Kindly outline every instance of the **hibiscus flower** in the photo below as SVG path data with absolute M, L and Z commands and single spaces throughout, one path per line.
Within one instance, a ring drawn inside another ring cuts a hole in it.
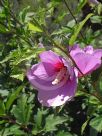
M 70 49 L 70 54 L 73 59 L 75 62 L 77 66 L 83 74 L 83 75 L 78 71 L 79 73 L 79 77 L 85 75 L 91 74 L 93 71 L 100 67 L 102 63 L 102 58 L 101 60 L 102 56 L 102 49 L 92 49 L 94 48 L 90 45 L 91 46 L 86 46 L 86 47 L 82 49 L 78 46 L 80 45 L 75 45 L 71 48 Z
M 65 102 L 70 100 L 74 97 L 77 86 L 77 79 L 74 71 L 74 67 L 72 65 L 70 60 L 68 59 L 63 58 L 63 57 L 58 55 L 52 51 L 50 50 L 51 51 L 46 51 L 40 54 L 40 56 L 41 62 L 40 62 L 37 64 L 35 64 L 28 70 L 27 75 L 28 79 L 35 89 L 36 88 L 38 91 L 38 99 L 41 104 L 48 107 L 53 106 L 59 106 L 65 103 Z

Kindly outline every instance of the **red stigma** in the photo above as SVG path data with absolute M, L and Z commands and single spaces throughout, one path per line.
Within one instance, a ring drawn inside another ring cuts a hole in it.
M 61 62 L 59 62 L 55 64 L 55 71 L 58 72 L 64 67 L 64 64 Z

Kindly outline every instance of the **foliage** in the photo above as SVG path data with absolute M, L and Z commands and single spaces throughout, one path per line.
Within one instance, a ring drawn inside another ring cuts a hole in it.
M 92 5 L 85 0 L 74 1 L 60 0 L 36 0 L 32 3 L 28 4 L 28 3 L 22 0 L 21 2 L 15 0 L 19 6 L 16 12 L 15 2 L 8 0 L 1 0 L 0 3 L 0 136 L 34 136 L 32 135 L 41 136 L 82 136 L 80 135 L 88 136 L 92 136 L 92 134 L 98 136 L 99 133 L 102 134 L 102 76 L 102 69 L 99 69 L 86 78 L 80 79 L 78 88 L 76 96 L 71 102 L 67 103 L 61 107 L 53 108 L 48 108 L 44 107 L 38 102 L 37 97 L 37 91 L 32 88 L 28 81 L 26 77 L 26 73 L 30 66 L 38 62 L 39 60 L 39 53 L 40 53 L 47 49 L 47 50 L 51 49 L 60 54 L 64 54 L 60 49 L 65 50 L 68 45 L 72 45 L 75 43 L 79 43 L 83 47 L 92 44 L 96 48 L 102 48 L 102 6 L 101 1 L 98 6 Z M 39 46 L 43 43 L 44 47 Z M 87 10 L 88 13 L 84 12 Z

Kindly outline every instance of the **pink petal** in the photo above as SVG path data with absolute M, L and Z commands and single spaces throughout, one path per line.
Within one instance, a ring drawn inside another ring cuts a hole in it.
M 59 62 L 62 62 L 61 59 L 62 58 L 55 53 L 50 50 L 51 51 L 46 51 L 40 54 L 40 58 L 42 62 L 51 63 L 53 65 Z
M 31 70 L 33 74 L 34 75 L 40 78 L 40 79 L 47 80 L 48 77 L 49 79 L 49 76 L 53 76 L 55 73 L 54 66 L 51 64 L 43 63 L 41 62 L 37 64 L 32 66 Z
M 39 63 L 37 64 L 32 66 L 32 68 L 28 70 L 27 75 L 28 78 L 30 82 L 35 88 L 39 89 L 43 89 L 48 90 L 52 87 L 53 90 L 53 88 L 51 82 L 52 84 L 52 82 L 55 78 L 56 77 L 56 73 L 53 72 L 52 67 L 49 69 L 49 65 L 48 64 L 48 69 L 44 67 L 43 63 Z M 52 71 L 52 76 L 51 74 Z M 50 73 L 50 77 L 49 75 Z
M 86 47 L 85 46 L 84 50 L 86 53 L 91 54 L 92 54 L 94 50 L 92 46 L 91 45 Z
M 43 64 L 45 63 L 38 63 L 40 64 L 33 65 L 33 66 L 29 71 L 28 69 L 27 76 L 30 82 L 33 86 L 34 87 L 39 90 L 50 91 L 54 91 L 54 90 L 59 88 L 63 86 L 65 84 L 66 80 L 62 80 L 60 83 L 60 84 L 53 85 L 52 82 L 55 80 L 56 76 L 57 73 L 54 73 L 53 70 L 50 69 L 53 69 L 48 67 L 48 70 L 46 67 L 46 70 Z M 49 76 L 49 72 L 50 74 L 52 71 L 52 75 Z
M 76 64 L 83 74 L 88 74 L 95 70 L 101 66 L 102 49 L 93 49 L 93 47 L 91 45 L 87 46 L 83 49 L 79 48 L 78 44 L 76 47 L 72 48 L 72 51 L 71 49 L 70 54 L 76 63 Z M 79 77 L 82 76 L 79 71 Z
M 96 49 L 95 51 L 94 49 L 93 56 L 100 59 L 102 58 L 102 49 Z
M 38 91 L 38 96 L 39 102 L 43 105 L 48 107 L 53 106 L 58 106 L 62 105 L 67 101 L 69 101 L 74 97 L 77 86 L 77 81 L 75 75 L 73 79 L 74 80 L 69 80 L 61 87 L 55 90 L 51 91 L 46 91 L 42 90 L 42 89 Z
M 81 53 L 77 53 L 79 54 L 76 54 L 73 58 L 75 61 L 77 65 L 83 74 L 87 74 L 98 68 L 101 64 L 101 60 L 96 58 L 89 54 Z
M 80 48 L 78 44 L 77 44 L 73 46 L 72 46 L 70 50 L 70 55 L 73 56 L 77 54 L 78 53 L 82 53 L 80 52 L 84 53 L 84 51 Z

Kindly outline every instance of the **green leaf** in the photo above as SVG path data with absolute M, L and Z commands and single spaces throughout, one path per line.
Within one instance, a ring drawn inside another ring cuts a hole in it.
M 57 116 L 55 117 L 54 115 L 50 115 L 47 117 L 46 118 L 45 130 L 46 132 L 55 131 L 57 129 L 56 126 L 63 123 L 64 122 L 68 120 L 64 117 Z
M 6 110 L 9 110 L 11 106 L 18 96 L 20 92 L 21 92 L 24 87 L 25 86 L 21 86 L 17 88 L 18 89 L 11 93 L 11 94 L 8 99 L 6 103 Z
M 27 22 L 26 17 L 28 12 L 30 8 L 30 6 L 28 6 L 22 10 L 19 15 L 20 19 L 20 20 L 23 24 L 26 20 Z
M 9 91 L 5 89 L 6 90 L 0 89 L 0 94 L 2 97 L 7 96 L 8 96 L 9 92 Z
M 7 32 L 7 28 L 3 25 L 0 24 L 0 33 L 6 33 Z
M 57 23 L 61 22 L 67 14 L 66 12 L 62 11 L 58 16 L 55 21 Z
M 10 77 L 23 81 L 24 79 L 24 73 L 20 73 L 22 74 L 11 75 Z
M 41 128 L 42 123 L 43 115 L 47 114 L 47 110 L 41 110 L 39 108 L 37 114 L 35 118 L 37 127 L 40 128 Z
M 77 37 L 80 32 L 82 28 L 86 22 L 93 14 L 91 13 L 89 14 L 88 14 L 84 20 L 75 26 L 74 31 L 74 33 L 71 37 L 69 41 L 69 45 L 71 45 L 72 46 L 77 38 Z
M 37 129 L 41 129 L 42 127 L 42 123 L 43 115 L 47 114 L 47 110 L 39 109 L 38 110 L 37 115 L 35 117 L 36 127 Z
M 14 125 L 10 127 L 9 130 L 12 134 L 21 136 L 22 135 L 26 136 L 24 135 L 26 135 L 25 132 L 24 133 L 21 129 L 20 131 L 20 126 L 16 125 Z
M 39 27 L 31 23 L 28 23 L 28 29 L 34 32 L 43 32 Z
M 56 136 L 73 136 L 71 133 L 62 131 L 59 131 Z
M 0 125 L 5 123 L 7 121 L 3 120 L 1 122 L 0 120 Z
M 1 136 L 3 135 L 4 136 L 11 136 L 12 134 L 13 133 L 9 131 L 9 128 L 5 128 L 1 130 L 0 133 Z
M 0 116 L 6 115 L 5 114 L 5 106 L 3 101 L 1 99 L 0 102 Z
M 90 121 L 90 126 L 99 132 L 102 132 L 102 116 L 98 116 L 94 118 Z
M 42 120 L 43 114 L 41 110 L 39 108 L 35 119 L 36 121 L 37 128 L 41 128 L 42 126 Z
M 33 135 L 36 135 L 40 132 L 36 129 L 33 129 L 32 132 Z
M 99 88 L 101 91 L 102 94 L 102 77 L 99 82 Z
M 85 129 L 89 121 L 89 119 L 87 119 L 84 123 L 81 128 L 81 135 L 83 135 Z
M 97 9 L 98 14 L 101 15 L 102 9 L 102 4 L 100 3 L 99 2 Z
M 43 121 L 44 114 L 45 116 L 48 112 L 48 110 L 38 109 L 37 114 L 34 116 L 35 124 L 32 131 L 32 134 L 37 135 L 37 134 L 42 132 L 43 130 L 44 132 L 44 121 L 43 123 L 44 119 Z
M 22 50 L 17 59 L 17 55 L 13 62 L 14 65 L 17 65 L 23 62 L 24 61 L 29 61 L 30 59 L 38 57 L 38 54 L 45 50 L 44 48 L 31 48 L 33 49 L 23 50 Z
M 17 105 L 13 108 L 13 111 L 12 111 L 17 120 L 17 122 L 24 124 L 22 125 L 26 125 L 30 122 L 29 121 L 32 111 L 32 105 L 27 103 L 27 96 L 26 95 L 22 95 L 18 101 Z
M 90 96 L 89 101 L 90 104 L 94 106 L 96 106 L 100 105 L 100 101 L 94 96 Z M 96 91 L 96 93 L 97 93 L 97 92 Z
M 0 135 L 5 136 L 13 136 L 11 135 L 18 136 L 26 136 L 26 133 L 24 131 L 20 130 L 20 126 L 16 125 L 12 125 L 14 126 L 11 126 L 7 128 L 3 129 L 5 130 L 0 131 Z
M 98 16 L 93 16 L 90 18 L 92 23 L 101 23 L 102 19 L 102 17 L 97 15 Z
M 80 1 L 77 8 L 75 13 L 78 14 L 85 5 L 87 2 L 87 0 L 80 0 Z
M 35 58 L 39 55 L 38 54 L 45 50 L 44 48 L 30 48 L 32 49 L 27 48 L 25 49 L 20 50 L 18 49 L 12 51 L 12 53 L 11 51 L 9 55 L 5 57 L 2 61 L 0 61 L 1 64 L 6 62 L 10 60 L 11 61 L 12 60 L 13 65 L 17 65 L 23 62 L 23 61 L 27 61 L 33 58 Z M 16 75 L 15 73 L 14 75 Z

